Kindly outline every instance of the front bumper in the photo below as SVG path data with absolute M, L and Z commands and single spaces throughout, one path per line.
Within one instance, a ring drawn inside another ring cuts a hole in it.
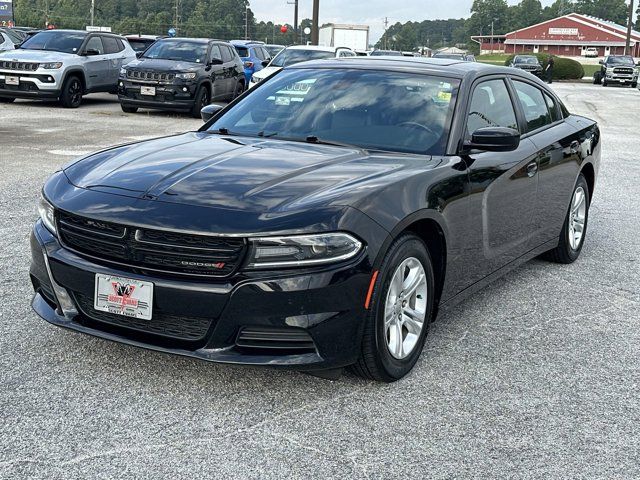
M 106 339 L 159 351 L 223 363 L 277 366 L 311 371 L 342 367 L 354 363 L 359 354 L 363 324 L 366 314 L 364 303 L 371 272 L 370 259 L 364 254 L 348 264 L 310 271 L 285 271 L 257 274 L 253 277 L 245 276 L 236 280 L 224 279 L 207 282 L 141 275 L 90 261 L 62 247 L 58 240 L 38 221 L 31 235 L 32 260 L 30 274 L 35 291 L 32 305 L 37 314 L 52 324 Z M 154 282 L 154 319 L 158 315 L 175 319 L 175 323 L 164 329 L 139 321 L 129 323 L 126 317 L 115 323 L 96 314 L 91 305 L 94 292 L 95 273 L 105 273 Z M 274 343 L 248 345 L 241 334 L 248 331 L 275 339 L 280 335 L 308 338 L 304 348 L 285 343 L 273 348 Z M 181 325 L 191 322 L 192 333 L 194 319 L 200 319 L 201 337 L 176 335 Z M 72 300 L 75 308 L 62 310 L 56 295 L 56 288 L 63 288 Z
M 20 71 L 0 70 L 0 97 L 24 98 L 55 99 L 59 98 L 61 93 L 60 80 L 61 75 L 59 70 L 49 70 L 39 69 L 36 71 L 24 72 Z M 18 77 L 19 81 L 19 85 L 11 85 L 7 84 L 7 77 Z
M 162 83 L 134 82 L 120 78 L 118 85 L 118 97 L 121 104 L 130 106 L 134 106 L 144 108 L 183 111 L 187 111 L 193 108 L 197 91 L 197 85 L 194 83 Z M 156 96 L 146 96 L 141 94 L 141 87 L 145 86 L 156 88 Z
M 613 74 L 606 74 L 605 78 L 607 82 L 614 83 L 629 84 L 638 82 L 638 76 Z

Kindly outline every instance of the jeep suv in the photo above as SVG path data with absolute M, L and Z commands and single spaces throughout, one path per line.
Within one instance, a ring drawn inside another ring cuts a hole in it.
M 516 55 L 511 62 L 509 66 L 513 68 L 517 68 L 528 72 L 533 74 L 541 78 L 543 73 L 543 68 L 538 59 L 535 55 Z
M 594 84 L 601 84 L 606 87 L 611 84 L 620 84 L 624 85 L 628 84 L 635 88 L 638 86 L 638 76 L 639 72 L 638 65 L 635 64 L 633 57 L 629 56 L 619 56 L 609 55 L 606 59 L 599 62 L 601 66 L 601 70 L 594 75 Z
M 119 71 L 123 65 L 135 59 L 135 53 L 123 37 L 107 33 L 64 30 L 47 30 L 35 34 L 26 39 L 18 49 L 0 53 L 0 101 L 11 102 L 17 98 L 59 100 L 64 107 L 77 109 L 81 104 L 83 95 L 96 92 L 116 93 Z
M 240 95 L 245 89 L 245 76 L 243 64 L 233 46 L 226 42 L 206 39 L 178 38 L 166 38 L 159 40 L 147 49 L 138 59 L 121 69 L 118 86 L 118 92 L 122 110 L 127 113 L 134 113 L 141 107 L 146 108 L 189 112 L 195 117 L 199 118 L 201 109 L 213 101 L 230 100 Z

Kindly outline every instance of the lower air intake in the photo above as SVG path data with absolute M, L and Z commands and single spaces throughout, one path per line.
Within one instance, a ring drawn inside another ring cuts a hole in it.
M 243 349 L 266 350 L 270 354 L 305 353 L 315 353 L 316 349 L 312 338 L 305 330 L 293 328 L 249 327 L 245 327 L 240 332 L 236 340 L 236 346 Z

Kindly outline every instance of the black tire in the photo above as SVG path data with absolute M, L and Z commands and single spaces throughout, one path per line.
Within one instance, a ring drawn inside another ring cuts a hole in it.
M 609 84 L 605 81 L 607 80 L 602 80 L 602 85 L 603 87 L 607 87 L 608 85 Z
M 560 236 L 558 246 L 544 255 L 547 259 L 556 263 L 567 264 L 573 263 L 579 256 L 583 247 L 586 238 L 589 216 L 589 210 L 591 198 L 588 184 L 584 176 L 580 174 L 573 190 L 571 200 Z M 573 202 L 576 192 L 581 188 L 585 196 L 586 207 L 583 231 L 580 241 L 576 248 L 573 248 L 570 243 L 569 236 Z
M 631 84 L 631 87 L 635 89 L 636 87 L 637 89 L 638 84 L 639 83 L 635 82 Z
M 231 101 L 232 100 L 234 100 L 238 97 L 244 92 L 245 88 L 243 83 L 242 82 L 238 82 L 233 93 Z
M 424 244 L 418 237 L 412 234 L 404 234 L 392 244 L 383 261 L 376 280 L 364 329 L 360 356 L 356 363 L 350 368 L 353 373 L 364 378 L 388 383 L 399 380 L 411 371 L 421 354 L 433 315 L 434 293 L 434 278 L 432 264 L 429 253 Z M 417 259 L 423 267 L 427 284 L 427 298 L 426 311 L 423 326 L 414 348 L 406 358 L 400 359 L 393 357 L 387 345 L 387 335 L 385 327 L 385 304 L 393 275 L 402 262 L 412 257 Z
M 82 82 L 78 76 L 72 75 L 65 79 L 62 89 L 60 100 L 61 105 L 65 108 L 77 108 L 82 104 L 83 86 Z
M 11 103 L 15 101 L 15 98 L 1 97 L 0 98 L 0 103 Z
M 597 72 L 594 74 L 594 78 L 593 82 L 595 85 L 599 85 L 602 83 L 602 79 L 601 72 Z
M 201 118 L 201 112 L 202 108 L 203 108 L 211 103 L 209 89 L 204 85 L 199 88 L 195 98 L 195 102 L 191 112 L 192 117 L 197 118 Z
M 132 114 L 137 112 L 138 111 L 138 107 L 122 104 L 121 103 L 121 108 L 124 113 L 130 113 Z

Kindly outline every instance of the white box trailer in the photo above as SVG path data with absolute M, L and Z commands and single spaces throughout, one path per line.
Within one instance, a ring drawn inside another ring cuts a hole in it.
M 331 47 L 347 47 L 355 50 L 359 50 L 363 51 L 368 50 L 369 44 L 369 26 L 363 25 L 329 24 L 320 28 L 319 33 L 319 45 Z

